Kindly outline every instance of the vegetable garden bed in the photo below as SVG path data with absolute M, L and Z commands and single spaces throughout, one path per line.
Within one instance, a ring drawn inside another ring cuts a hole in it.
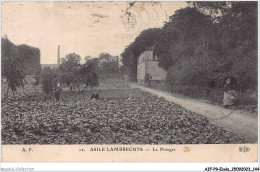
M 2 144 L 209 144 L 232 143 L 244 143 L 243 139 L 221 128 L 209 123 L 206 117 L 187 110 L 178 105 L 136 89 L 114 89 L 110 90 L 98 90 L 101 100 L 89 100 L 91 91 L 88 91 L 83 94 L 71 94 L 65 93 L 64 100 L 59 102 L 48 100 L 44 101 L 35 95 L 32 99 L 22 98 L 15 101 L 6 100 L 2 102 Z

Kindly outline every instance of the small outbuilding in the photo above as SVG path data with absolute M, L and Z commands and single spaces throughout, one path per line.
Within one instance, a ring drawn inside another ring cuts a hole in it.
M 164 82 L 165 82 L 165 80 L 167 72 L 163 69 L 158 66 L 158 60 L 157 56 L 155 56 L 153 52 L 154 50 L 154 46 L 147 48 L 144 52 L 139 55 L 137 63 L 137 81 L 138 83 L 143 85 L 146 84 L 151 85 L 158 84 Z

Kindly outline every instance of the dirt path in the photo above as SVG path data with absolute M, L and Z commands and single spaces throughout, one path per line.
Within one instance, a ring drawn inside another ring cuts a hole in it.
M 229 131 L 237 134 L 241 137 L 245 138 L 249 143 L 257 143 L 258 139 L 258 118 L 257 113 L 252 113 L 242 110 L 238 110 L 226 109 L 220 106 L 214 105 L 200 101 L 200 100 L 190 98 L 162 91 L 149 88 L 136 84 L 131 84 L 131 88 L 138 88 L 142 90 L 158 96 L 163 97 L 167 100 L 175 103 L 180 105 L 185 108 L 196 113 L 206 116 L 210 122 Z

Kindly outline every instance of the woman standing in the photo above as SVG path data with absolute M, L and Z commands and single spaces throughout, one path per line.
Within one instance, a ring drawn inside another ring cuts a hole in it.
M 225 108 L 229 107 L 230 106 L 234 106 L 232 105 L 236 106 L 237 104 L 237 96 L 236 92 L 234 88 L 234 83 L 231 83 L 231 79 L 229 78 L 227 78 L 224 86 L 224 95 L 223 104 Z
M 60 84 L 57 84 L 57 88 L 55 90 L 55 94 L 54 92 L 56 100 L 59 101 L 61 96 L 62 89 Z

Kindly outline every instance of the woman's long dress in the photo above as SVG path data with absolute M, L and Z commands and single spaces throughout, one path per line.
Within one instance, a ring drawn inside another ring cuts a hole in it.
M 224 87 L 224 94 L 223 105 L 225 106 L 229 106 L 234 104 L 235 100 L 235 96 L 236 92 L 233 90 L 231 88 L 230 84 L 226 84 Z

